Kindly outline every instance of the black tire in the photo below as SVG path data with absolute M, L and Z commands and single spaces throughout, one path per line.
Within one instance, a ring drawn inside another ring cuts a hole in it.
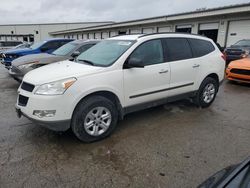
M 194 99 L 194 102 L 198 107 L 205 108 L 209 107 L 214 101 L 218 92 L 219 86 L 218 82 L 213 78 L 209 77 L 208 77 L 206 78 L 205 78 L 201 84 L 199 89 Z M 203 96 L 204 92 L 205 92 L 205 88 L 209 85 L 212 84 L 214 86 L 215 92 L 213 98 L 208 102 L 209 101 L 206 102 Z
M 74 111 L 72 119 L 71 126 L 73 132 L 76 136 L 79 139 L 84 142 L 93 142 L 101 140 L 105 138 L 111 134 L 114 130 L 117 124 L 118 118 L 118 112 L 113 102 L 106 98 L 101 96 L 92 96 L 83 100 L 79 103 Z M 85 121 L 87 116 L 93 109 L 98 108 L 98 107 L 105 108 L 110 112 L 111 116 L 111 122 L 109 126 L 105 132 L 100 135 L 92 135 L 87 132 L 84 125 L 85 125 Z

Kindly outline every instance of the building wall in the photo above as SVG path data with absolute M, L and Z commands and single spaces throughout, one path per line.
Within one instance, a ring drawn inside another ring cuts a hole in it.
M 28 35 L 34 35 L 34 41 L 37 42 L 53 37 L 48 34 L 52 32 L 60 30 L 64 30 L 80 28 L 94 26 L 105 24 L 106 23 L 70 23 L 68 24 L 36 24 L 10 25 L 0 25 L 0 40 L 18 40 L 23 41 L 23 36 Z M 4 36 L 9 35 L 6 37 Z
M 186 25 L 191 25 L 193 29 L 191 29 L 193 34 L 198 34 L 200 24 L 209 23 L 218 23 L 219 26 L 218 31 L 217 42 L 222 46 L 226 46 L 227 37 L 228 33 L 228 25 L 231 20 L 235 20 L 250 19 L 250 15 L 247 11 L 246 13 L 226 15 L 216 16 L 203 17 L 197 18 L 191 18 L 185 19 L 185 17 L 180 20 L 175 20 L 160 22 L 158 22 L 147 24 L 145 20 L 145 24 L 139 23 L 141 24 L 136 25 L 133 23 L 126 25 L 128 26 L 119 27 L 115 27 L 115 24 L 111 26 L 108 28 L 95 30 L 93 27 L 93 29 L 88 31 L 83 30 L 80 32 L 74 33 L 64 33 L 52 35 L 55 37 L 59 37 L 70 38 L 75 37 L 77 33 L 79 36 L 86 35 L 88 39 L 99 38 L 100 38 L 100 34 L 98 33 L 104 33 L 102 32 L 108 33 L 108 36 L 111 37 L 119 34 L 119 31 L 123 31 L 122 32 L 126 31 L 126 34 L 138 33 L 142 33 L 143 31 L 147 31 L 146 34 L 149 30 L 146 28 L 152 28 L 152 32 L 154 32 L 154 33 L 163 31 L 174 32 L 177 26 Z M 103 38 L 107 38 L 106 34 L 105 37 L 101 37 Z

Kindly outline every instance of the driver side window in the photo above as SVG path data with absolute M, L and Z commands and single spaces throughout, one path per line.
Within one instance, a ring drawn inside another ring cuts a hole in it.
M 135 51 L 130 55 L 130 59 L 134 59 L 139 61 L 143 63 L 144 66 L 152 65 L 162 63 L 164 62 L 164 58 L 163 53 L 162 44 L 160 39 L 156 39 L 156 40 L 147 41 L 135 49 Z

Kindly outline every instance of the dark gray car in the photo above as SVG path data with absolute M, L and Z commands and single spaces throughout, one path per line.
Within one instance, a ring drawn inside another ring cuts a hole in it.
M 24 75 L 28 72 L 32 70 L 48 64 L 65 60 L 73 60 L 79 55 L 99 42 L 98 40 L 90 40 L 86 41 L 82 40 L 77 40 L 66 44 L 56 50 L 51 54 L 43 53 L 39 54 L 27 55 L 16 59 L 12 62 L 12 66 L 9 71 L 9 73 L 15 80 L 20 81 L 22 80 Z
M 243 39 L 245 40 L 241 40 L 236 43 L 230 47 L 225 49 L 225 52 L 227 64 L 231 61 L 237 60 L 245 57 L 249 54 L 250 48 L 250 39 Z

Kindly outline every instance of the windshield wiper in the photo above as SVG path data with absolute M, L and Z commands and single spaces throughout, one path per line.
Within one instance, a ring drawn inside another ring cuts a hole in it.
M 92 61 L 86 60 L 78 59 L 78 61 L 83 62 L 90 65 L 94 66 L 95 65 Z

